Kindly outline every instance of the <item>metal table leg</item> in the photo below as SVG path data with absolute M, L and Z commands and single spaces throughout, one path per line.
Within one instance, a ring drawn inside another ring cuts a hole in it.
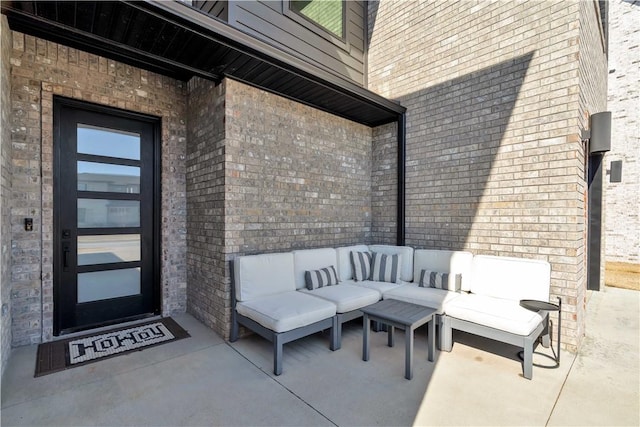
M 562 301 L 560 297 L 558 297 L 558 328 L 557 347 L 558 351 L 557 349 L 556 361 L 559 366 L 560 363 L 561 340 L 561 323 L 562 305 Z
M 363 316 L 363 350 L 362 357 L 363 361 L 369 361 L 369 354 L 370 344 L 369 340 L 370 330 L 370 320 L 368 314 L 364 313 Z
M 436 321 L 435 316 L 428 322 L 428 359 L 430 362 L 434 362 L 435 339 L 436 331 L 435 325 Z
M 413 374 L 413 358 L 414 336 L 414 329 L 408 326 L 405 329 L 405 378 L 411 381 Z

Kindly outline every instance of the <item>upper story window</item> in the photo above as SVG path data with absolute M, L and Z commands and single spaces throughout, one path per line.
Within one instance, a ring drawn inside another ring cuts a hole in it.
M 344 37 L 344 6 L 342 0 L 290 0 L 290 9 L 301 15 L 314 23 L 320 27 L 341 39 Z

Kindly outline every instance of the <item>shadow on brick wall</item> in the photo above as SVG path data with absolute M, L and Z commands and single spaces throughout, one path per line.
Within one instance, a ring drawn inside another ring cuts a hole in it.
M 513 205 L 514 187 L 519 186 L 510 170 L 508 160 L 500 164 L 500 174 L 491 178 L 491 188 L 487 188 L 499 149 L 508 151 L 511 143 L 518 142 L 518 130 L 524 126 L 523 121 L 510 123 L 515 105 L 533 56 L 531 52 L 480 70 L 404 96 L 399 100 L 407 109 L 406 208 L 406 244 L 418 247 L 430 247 L 446 249 L 460 249 L 469 243 L 472 226 L 479 220 L 478 210 L 482 195 L 489 195 L 489 207 L 497 210 Z M 473 240 L 479 240 L 475 230 Z M 484 212 L 481 219 L 489 220 Z

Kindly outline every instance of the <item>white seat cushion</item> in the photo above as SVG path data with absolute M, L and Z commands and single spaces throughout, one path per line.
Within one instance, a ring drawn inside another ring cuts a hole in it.
M 336 315 L 336 305 L 323 299 L 313 297 L 298 291 L 290 291 L 237 303 L 236 309 L 238 313 L 255 321 L 261 325 L 276 332 L 284 332 L 312 324 Z
M 446 311 L 447 316 L 479 324 L 518 335 L 527 336 L 539 325 L 542 320 L 542 316 L 535 312 L 521 307 L 517 301 L 508 300 L 472 294 L 461 294 L 460 296 L 447 304 Z
M 440 289 L 424 287 L 420 287 L 416 284 L 406 284 L 383 293 L 383 299 L 393 299 L 416 304 L 438 309 L 440 314 L 447 313 L 447 307 L 449 303 L 459 297 L 461 293 Z
M 294 255 L 290 253 L 278 253 L 244 256 L 239 257 L 234 260 L 234 276 L 236 295 L 237 301 L 245 301 L 270 295 L 296 290 L 296 286 L 294 278 Z
M 381 295 L 390 290 L 395 289 L 402 285 L 405 282 L 396 283 L 384 282 L 365 280 L 366 281 L 357 282 L 353 281 L 343 282 L 341 283 L 353 285 L 366 288 L 371 289 L 378 291 Z
M 335 304 L 337 313 L 344 313 L 352 311 L 377 302 L 380 300 L 381 296 L 379 292 L 371 289 L 345 284 L 338 284 L 340 285 L 320 288 L 311 291 L 304 289 L 299 292 L 323 299 Z

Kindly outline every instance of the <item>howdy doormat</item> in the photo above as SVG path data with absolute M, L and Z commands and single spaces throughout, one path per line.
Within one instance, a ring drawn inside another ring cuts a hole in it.
M 94 334 L 41 344 L 38 346 L 36 362 L 35 377 L 41 376 L 104 359 L 120 355 L 188 337 L 191 336 L 171 318 L 163 318 L 158 320 L 137 325 Z

